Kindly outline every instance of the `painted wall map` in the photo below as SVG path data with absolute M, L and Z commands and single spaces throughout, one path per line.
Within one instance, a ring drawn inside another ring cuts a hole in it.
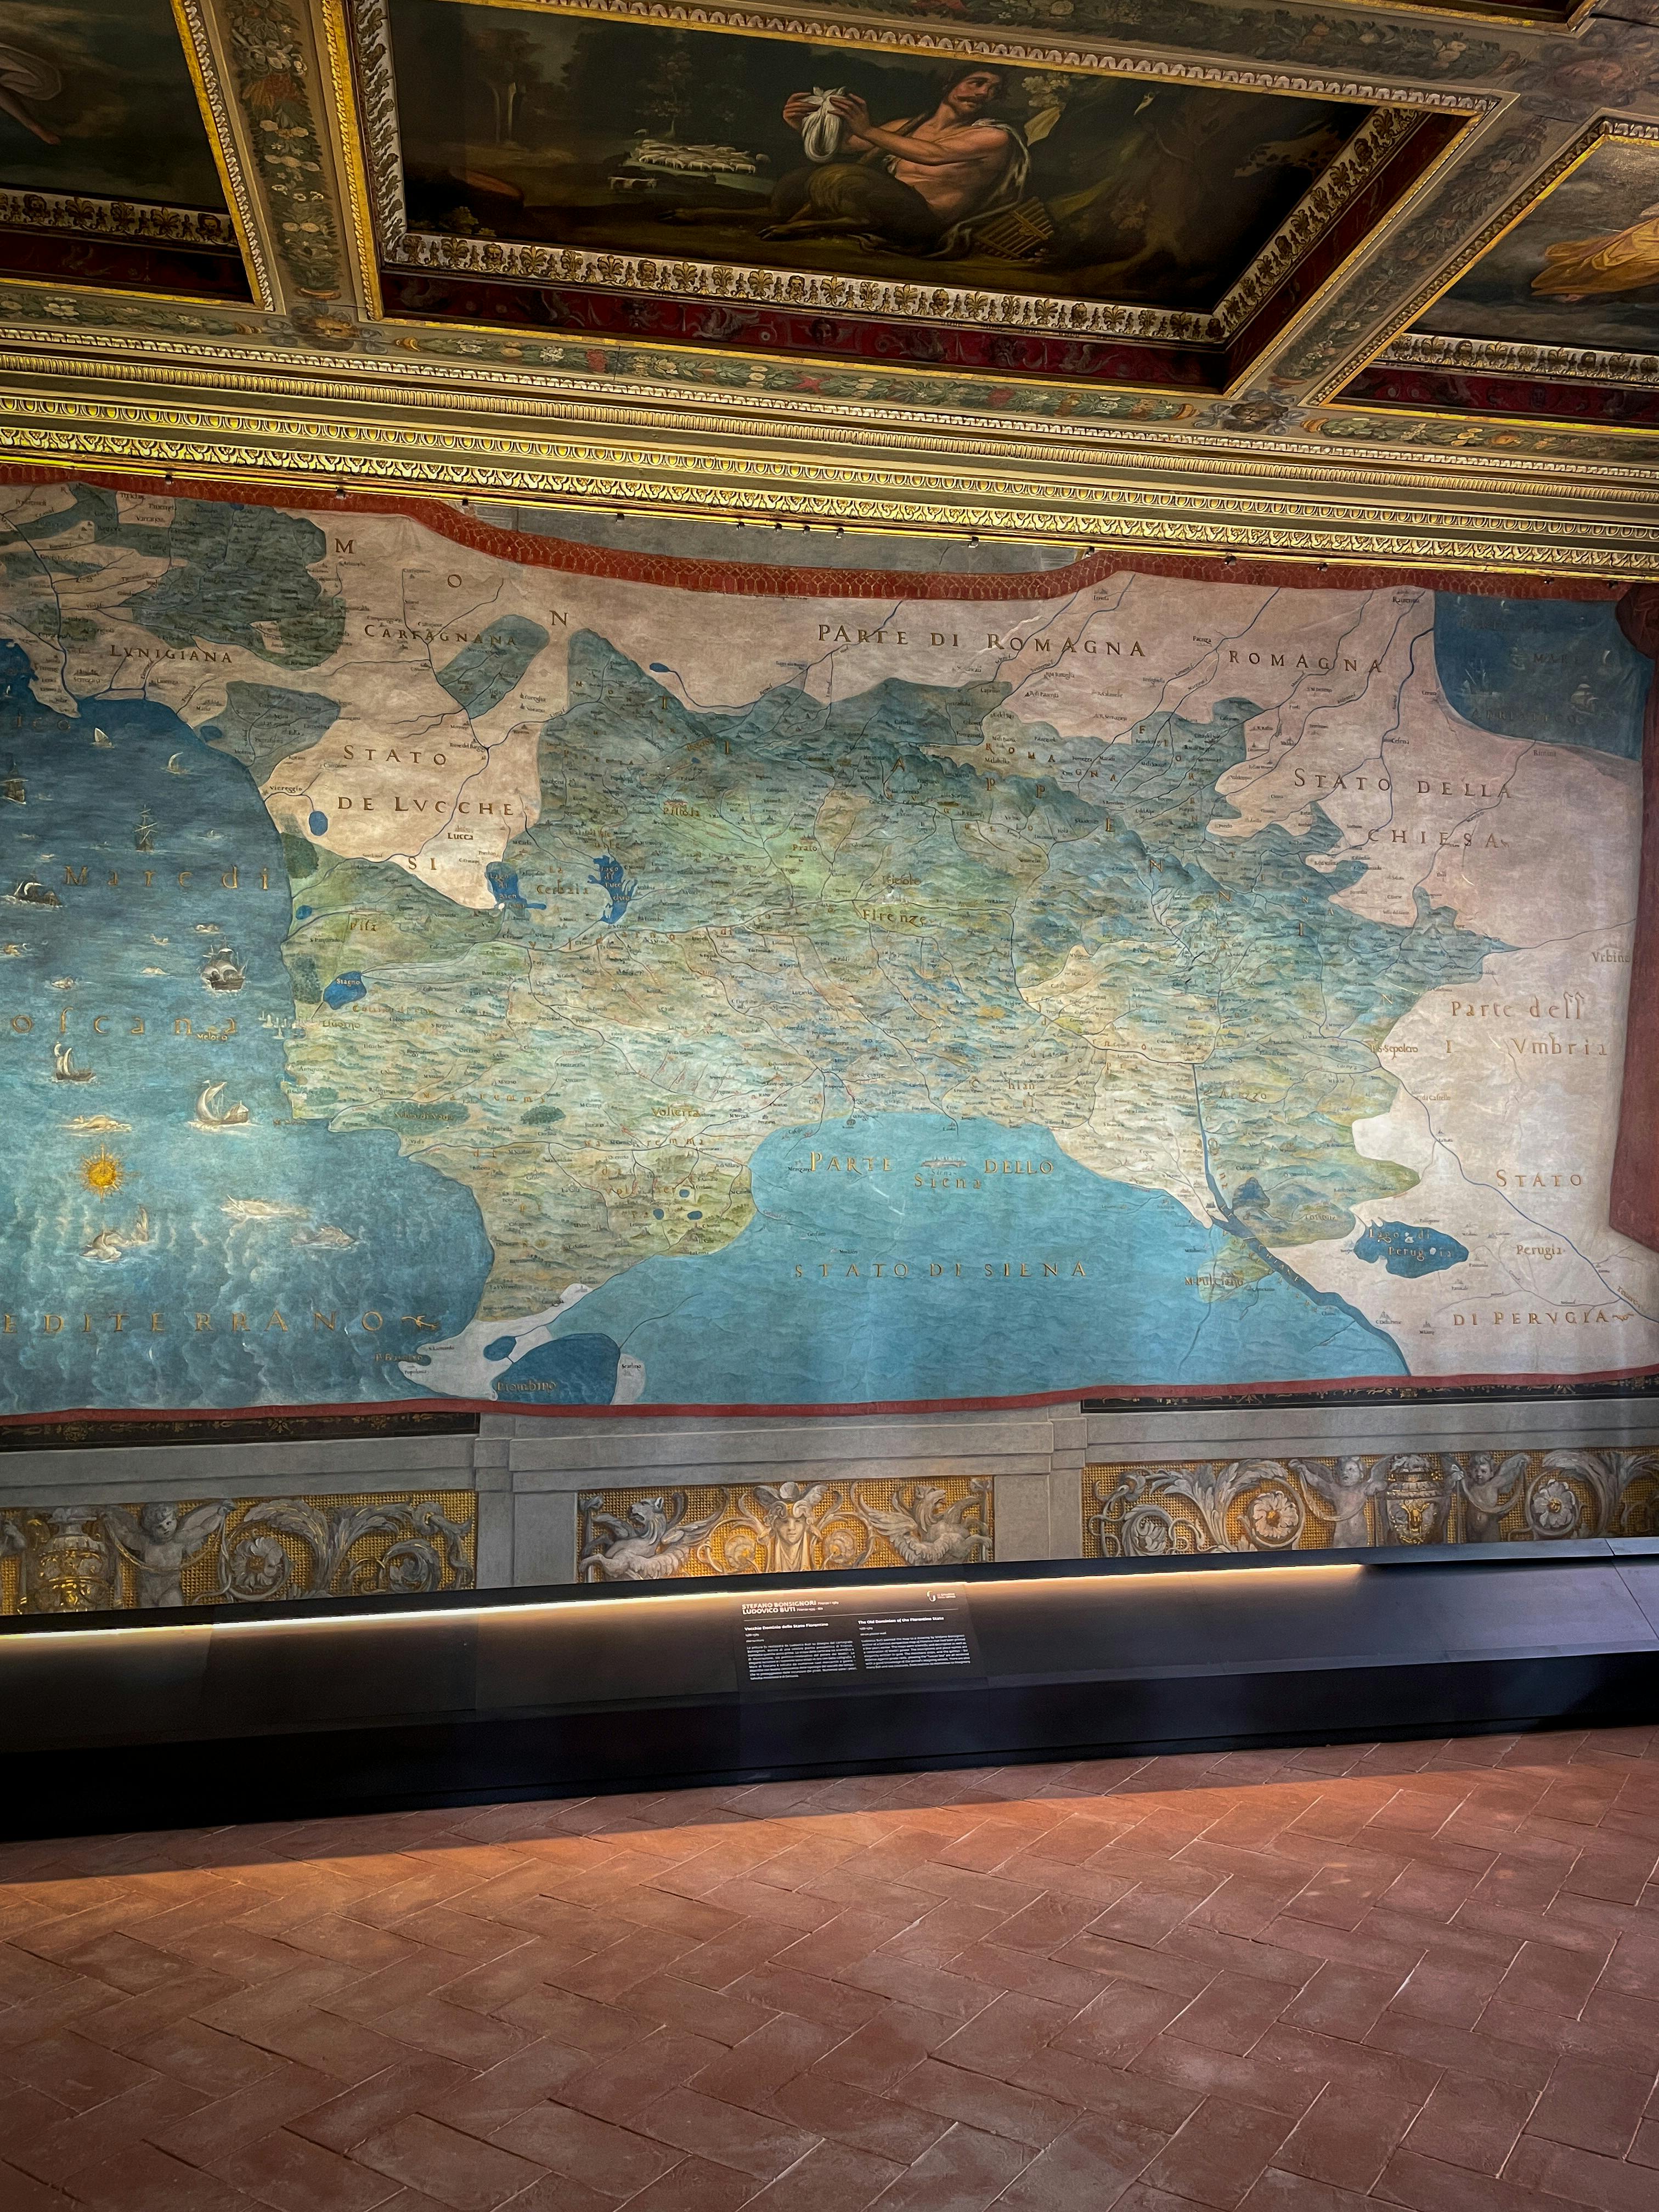
M 1620 1373 L 1659 1366 L 1659 1260 L 1607 1225 L 1636 874 L 1643 684 L 1609 607 L 1385 589 L 1295 588 L 1114 572 L 1105 558 L 1039 575 L 824 579 L 617 555 L 490 531 L 444 508 L 314 512 L 38 478 L 0 490 L 0 1106 L 14 1137 L 1 1162 L 0 1405 L 5 1411 L 324 1405 L 447 1396 L 515 1406 L 838 1406 Z
M 1121 77 L 939 61 L 834 46 L 419 0 L 395 0 L 392 21 L 409 220 L 452 234 L 914 279 L 1000 286 L 1208 311 L 1368 116 L 1360 105 Z

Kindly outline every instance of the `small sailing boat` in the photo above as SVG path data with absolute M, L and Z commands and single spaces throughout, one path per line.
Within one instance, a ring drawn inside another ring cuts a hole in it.
M 56 892 L 43 885 L 32 876 L 19 880 L 12 892 L 4 895 L 8 902 L 21 903 L 46 907 L 59 907 L 63 903 Z
M 60 1039 L 53 1043 L 53 1079 L 59 1082 L 89 1083 L 94 1079 L 92 1068 L 78 1069 L 74 1065 L 72 1048 Z
M 223 1081 L 205 1085 L 198 1099 L 195 1119 L 197 1127 L 213 1129 L 246 1127 L 251 1125 L 252 1116 L 246 1105 L 238 1101 L 222 1108 L 220 1103 L 227 1088 Z
M 182 754 L 175 752 L 168 760 L 166 765 L 167 773 L 179 776 L 187 775 L 191 773 L 190 769 L 182 764 Z
M 202 980 L 210 990 L 218 993 L 233 993 L 242 989 L 245 981 L 245 971 L 229 946 L 222 946 L 210 956 L 201 969 Z
M 8 771 L 3 781 L 0 783 L 0 793 L 6 801 L 21 805 L 27 803 L 25 780 L 18 772 L 15 757 L 9 763 Z
M 94 746 L 99 749 L 113 749 L 113 741 L 101 728 L 94 727 L 92 740 Z
M 155 848 L 155 834 L 156 826 L 147 805 L 143 808 L 134 830 L 134 848 L 140 852 L 152 852 Z

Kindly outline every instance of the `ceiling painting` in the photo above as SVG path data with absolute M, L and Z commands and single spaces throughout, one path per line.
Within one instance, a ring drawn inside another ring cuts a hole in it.
M 1345 400 L 1446 413 L 1597 423 L 1643 430 L 1659 426 L 1659 126 L 1601 118 L 1517 193 L 1443 273 L 1454 276 L 1405 331 L 1347 385 Z
M 428 0 L 394 0 L 394 52 L 410 224 L 437 233 L 891 279 L 1213 313 L 1230 286 L 1367 117 L 1360 106 L 957 61 Z
M 0 449 L 15 459 L 271 474 L 715 514 L 792 529 L 866 524 L 1387 562 L 1648 570 L 1659 557 L 1659 355 L 1649 331 L 1659 249 L 1659 0 L 823 0 L 805 11 L 739 0 L 13 0 L 0 32 Z
M 1659 354 L 1659 133 L 1635 137 L 1604 137 L 1424 314 L 1416 328 L 1431 335 L 1617 353 Z
M 895 359 L 1159 386 L 1220 386 L 1297 310 L 1462 126 L 1464 114 L 1134 73 L 1020 64 L 987 54 L 884 52 L 864 44 L 816 42 L 454 0 L 391 0 L 386 40 L 358 39 L 366 104 L 396 125 L 378 136 L 374 170 L 387 304 L 397 313 L 494 325 L 566 325 L 837 357 Z
M 237 240 L 180 34 L 168 0 L 9 0 L 0 23 L 0 272 L 133 289 L 234 298 L 248 296 Z

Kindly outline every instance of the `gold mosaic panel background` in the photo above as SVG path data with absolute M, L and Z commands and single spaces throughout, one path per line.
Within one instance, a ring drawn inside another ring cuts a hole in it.
M 578 1577 L 586 1581 L 618 1581 L 916 1566 L 957 1567 L 994 1558 L 991 1480 L 959 1477 L 741 1486 L 620 1488 L 582 1494 L 578 1500 Z
M 1085 1556 L 1109 1558 L 1219 1552 L 1410 1546 L 1439 1543 L 1557 1540 L 1575 1537 L 1659 1534 L 1659 1452 L 1534 1450 L 1107 1464 L 1086 1467 L 1084 1473 Z
M 250 1602 L 302 1596 L 398 1594 L 472 1588 L 476 1578 L 476 1499 L 471 1492 L 420 1491 L 354 1496 L 0 1507 L 0 1613 L 67 1613 Z

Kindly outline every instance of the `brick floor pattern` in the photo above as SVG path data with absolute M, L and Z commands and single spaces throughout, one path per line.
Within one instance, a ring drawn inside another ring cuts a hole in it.
M 1659 2201 L 1659 1730 L 1625 1730 L 830 1780 L 0 1846 L 0 2205 L 5 2212 L 982 2212 L 1358 2211 L 1363 2205 L 1429 2212 L 1656 2212 Z

